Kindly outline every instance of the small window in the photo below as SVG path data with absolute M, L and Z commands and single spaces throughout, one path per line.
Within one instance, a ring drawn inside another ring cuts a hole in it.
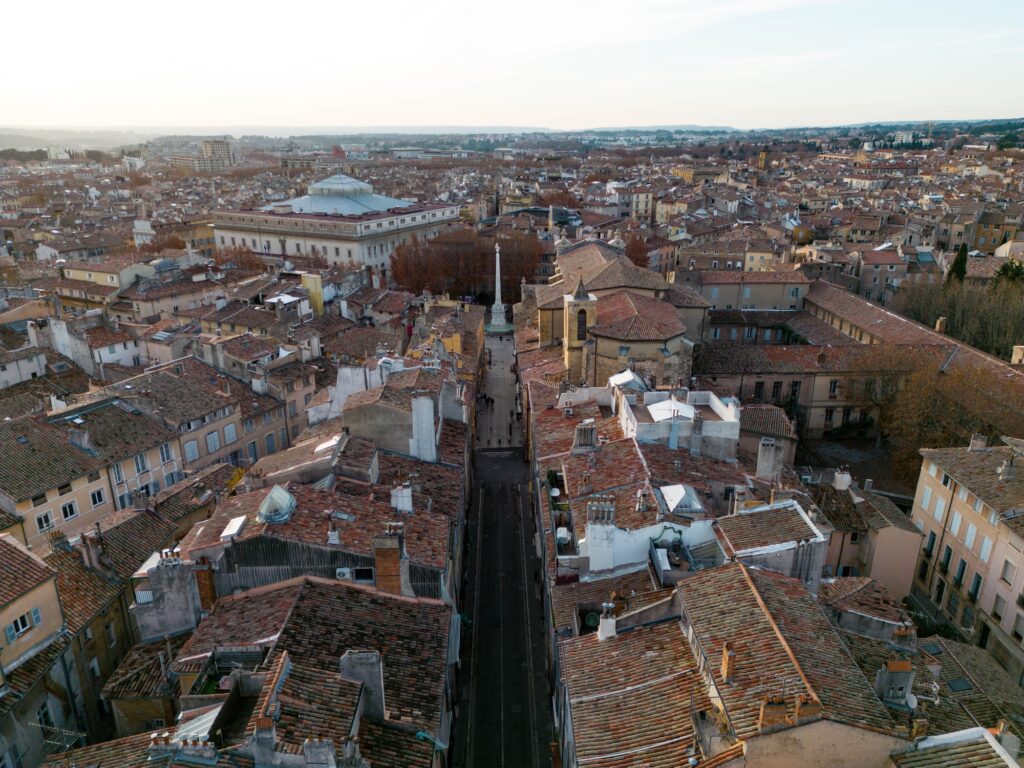
M 108 647 L 114 648 L 117 644 L 117 639 L 113 624 L 111 623 L 106 623 L 104 627 L 105 637 Z
M 115 462 L 112 466 L 113 476 L 115 483 L 120 484 L 124 482 L 123 474 L 121 466 L 119 462 Z
M 358 567 L 353 569 L 353 580 L 357 582 L 373 582 L 375 578 L 374 568 L 370 567 Z
M 224 426 L 224 441 L 228 444 L 235 442 L 237 439 L 237 428 L 234 423 L 230 423 Z
M 44 492 L 32 497 L 32 503 L 33 507 L 41 506 L 45 504 L 47 500 L 46 492 Z
M 196 439 L 185 442 L 183 447 L 185 460 L 188 461 L 195 461 L 199 458 L 198 445 Z
M 206 435 L 206 444 L 208 453 L 213 453 L 220 449 L 220 435 L 219 431 L 215 430 Z
M 143 452 L 134 456 L 134 461 L 136 472 L 140 474 L 144 472 L 148 471 L 148 461 L 146 456 Z
M 37 529 L 39 533 L 43 533 L 53 529 L 54 527 L 51 514 L 50 512 L 46 512 L 37 516 L 36 519 Z
M 101 676 L 100 669 L 97 658 L 93 657 L 89 660 L 88 666 L 91 674 L 93 678 L 98 680 Z
M 72 488 L 70 483 L 66 483 L 58 486 L 58 495 L 65 495 L 71 492 Z
M 1005 560 L 1002 567 L 1000 576 L 1001 580 L 1008 584 L 1012 584 L 1015 576 L 1016 568 L 1015 564 L 1008 560 Z
M 100 471 L 94 471 L 87 474 L 87 479 L 90 483 L 98 481 L 100 478 Z
M 78 514 L 77 506 L 74 500 L 73 500 L 62 505 L 61 509 L 63 520 L 66 521 L 76 518 Z
M 173 461 L 173 452 L 170 443 L 163 443 L 160 447 L 160 459 L 162 463 L 167 463 Z

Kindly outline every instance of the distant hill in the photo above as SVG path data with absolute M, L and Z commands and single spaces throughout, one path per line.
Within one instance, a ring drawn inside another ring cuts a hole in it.
M 603 132 L 638 131 L 649 132 L 660 131 L 683 132 L 699 131 L 724 132 L 736 132 L 738 129 L 727 126 L 688 124 L 672 125 L 632 126 L 589 128 L 588 131 Z

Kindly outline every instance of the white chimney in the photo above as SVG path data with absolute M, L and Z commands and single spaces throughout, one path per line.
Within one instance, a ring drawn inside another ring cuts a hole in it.
M 846 470 L 837 470 L 835 473 L 833 483 L 834 488 L 841 491 L 850 489 L 852 478 L 850 472 Z
M 413 503 L 412 488 L 410 482 L 406 482 L 391 489 L 391 505 L 397 511 L 409 514 L 413 513 Z
M 433 399 L 429 394 L 412 397 L 412 436 L 410 440 L 410 453 L 415 457 L 423 461 L 432 462 L 437 462 L 436 430 Z
M 615 604 L 608 602 L 602 604 L 602 613 L 599 621 L 598 634 L 599 641 L 603 641 L 616 636 L 616 619 L 612 612 Z

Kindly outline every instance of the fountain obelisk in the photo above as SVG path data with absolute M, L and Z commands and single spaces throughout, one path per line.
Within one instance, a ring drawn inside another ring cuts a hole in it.
M 501 286 L 501 270 L 500 245 L 495 243 L 495 301 L 491 309 L 491 323 L 486 327 L 487 332 L 500 334 L 511 332 L 512 328 L 507 319 L 507 307 L 502 303 Z

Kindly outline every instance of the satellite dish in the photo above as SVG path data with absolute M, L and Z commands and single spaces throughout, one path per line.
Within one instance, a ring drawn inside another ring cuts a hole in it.
M 918 700 L 917 696 L 911 693 L 908 693 L 907 698 L 907 704 L 912 710 L 916 710 L 918 705 Z

